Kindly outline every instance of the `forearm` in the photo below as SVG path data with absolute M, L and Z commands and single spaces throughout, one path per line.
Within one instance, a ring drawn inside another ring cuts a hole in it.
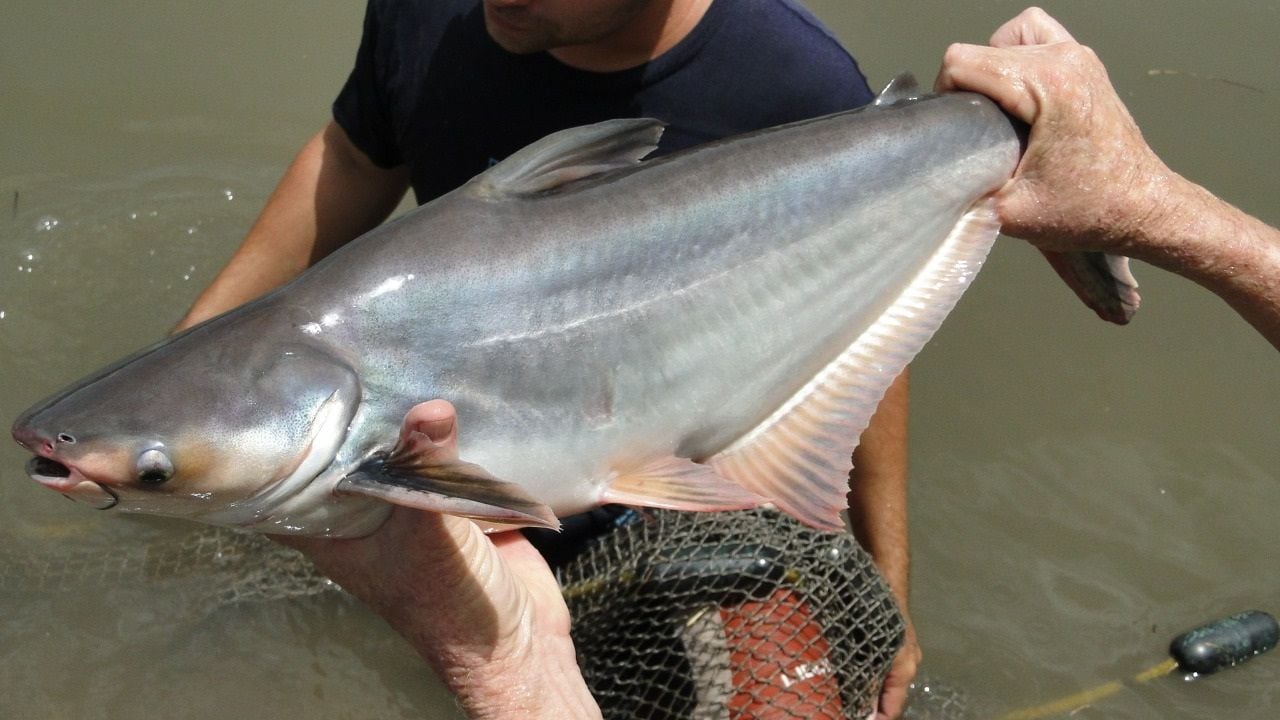
M 897 717 L 904 707 L 908 688 L 915 675 L 921 659 L 921 653 L 909 612 L 909 551 L 907 517 L 907 457 L 908 379 L 906 369 L 890 387 L 879 405 L 854 454 L 854 471 L 851 477 L 849 513 L 853 532 L 862 546 L 867 549 L 887 582 L 906 623 L 902 645 L 883 681 L 876 718 Z
M 383 527 L 365 538 L 335 540 L 284 535 L 277 539 L 308 554 L 319 570 L 366 603 L 414 648 L 453 693 L 467 716 L 483 720 L 534 719 L 575 720 L 601 717 L 577 665 L 568 612 L 555 579 L 542 557 L 519 532 L 487 536 L 470 520 L 397 507 Z
M 1280 350 L 1280 231 L 1221 200 L 1203 188 L 1170 172 L 1156 213 L 1136 229 L 1132 245 L 1134 255 L 1152 264 L 1188 277 L 1221 297 L 1274 346 Z
M 909 589 L 909 548 L 907 514 L 907 476 L 908 374 L 905 370 L 889 388 L 877 409 L 854 454 L 854 469 L 850 480 L 849 510 L 851 526 L 859 542 L 870 553 L 888 582 L 901 606 L 906 609 Z
M 589 691 L 578 666 L 572 643 L 566 638 L 535 638 L 524 654 L 513 656 L 506 661 L 468 670 L 454 667 L 441 674 L 442 680 L 453 690 L 460 706 L 469 718 L 476 720 L 591 720 L 602 717 L 599 708 Z
M 600 717 L 600 711 L 581 674 L 569 628 L 570 620 L 556 583 L 538 553 L 519 535 L 487 538 L 472 521 L 438 515 L 423 522 L 438 529 L 432 549 L 454 547 L 457 551 L 441 553 L 427 574 L 406 585 L 421 589 L 431 582 L 433 593 L 415 592 L 380 611 L 394 627 L 415 648 L 457 698 L 460 707 L 474 720 L 587 720 Z
M 287 282 L 338 247 L 381 223 L 395 207 L 407 187 L 407 171 L 379 169 L 352 145 L 340 127 L 332 122 L 309 140 L 293 161 L 236 253 L 176 327 L 180 330 L 243 304 Z

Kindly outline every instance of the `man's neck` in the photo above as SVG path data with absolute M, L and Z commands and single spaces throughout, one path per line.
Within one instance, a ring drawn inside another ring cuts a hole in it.
M 632 21 L 612 34 L 591 43 L 552 49 L 549 53 L 562 63 L 578 69 L 596 72 L 610 72 L 628 69 L 655 59 L 672 48 L 692 32 L 711 4 L 712 0 L 655 0 L 640 11 Z

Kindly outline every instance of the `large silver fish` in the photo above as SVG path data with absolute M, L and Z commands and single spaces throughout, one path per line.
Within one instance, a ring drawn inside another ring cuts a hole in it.
M 851 451 L 887 386 L 931 336 L 977 272 L 998 231 L 990 197 L 1011 175 L 1019 159 L 1019 134 L 992 102 L 970 93 L 920 97 L 913 83 L 899 82 L 870 107 L 750 134 L 641 164 L 662 131 L 657 120 L 620 120 L 559 132 L 529 146 L 451 193 L 361 237 L 279 290 L 120 361 L 25 412 L 13 426 L 14 439 L 35 453 L 28 474 L 52 489 L 102 508 L 167 515 L 273 533 L 354 536 L 374 531 L 396 502 L 501 523 L 556 526 L 558 517 L 607 502 L 694 509 L 728 509 L 769 501 L 814 527 L 840 528 Z M 431 397 L 452 400 L 461 422 L 459 461 L 434 459 L 430 443 L 398 440 L 407 409 Z M 1121 303 L 1137 302 L 1121 283 Z

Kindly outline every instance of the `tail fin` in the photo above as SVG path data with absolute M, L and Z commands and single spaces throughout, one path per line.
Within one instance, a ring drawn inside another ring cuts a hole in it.
M 1137 282 L 1129 269 L 1129 258 L 1097 252 L 1077 252 L 1063 253 L 1043 251 L 1044 256 L 1059 275 L 1084 303 L 1096 312 L 1102 319 L 1118 324 L 1127 324 L 1136 312 L 1140 304 Z

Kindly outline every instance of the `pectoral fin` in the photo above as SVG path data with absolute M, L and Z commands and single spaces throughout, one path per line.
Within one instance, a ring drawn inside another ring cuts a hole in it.
M 479 466 L 458 460 L 455 442 L 436 443 L 421 432 L 407 429 L 386 459 L 371 462 L 339 481 L 336 491 L 369 495 L 400 505 L 461 516 L 497 524 L 559 528 L 559 521 L 549 507 L 533 498 L 517 484 L 500 480 Z
M 398 505 L 461 516 L 497 524 L 559 528 L 559 521 L 549 507 L 530 496 L 518 485 L 495 478 L 477 465 L 462 461 L 407 470 L 382 463 L 376 463 L 352 473 L 338 482 L 338 492 L 363 494 L 379 498 Z
M 620 472 L 608 484 L 602 496 L 602 502 L 670 509 L 710 511 L 747 509 L 764 504 L 767 500 L 720 476 L 711 467 L 682 458 L 666 457 L 639 467 Z

